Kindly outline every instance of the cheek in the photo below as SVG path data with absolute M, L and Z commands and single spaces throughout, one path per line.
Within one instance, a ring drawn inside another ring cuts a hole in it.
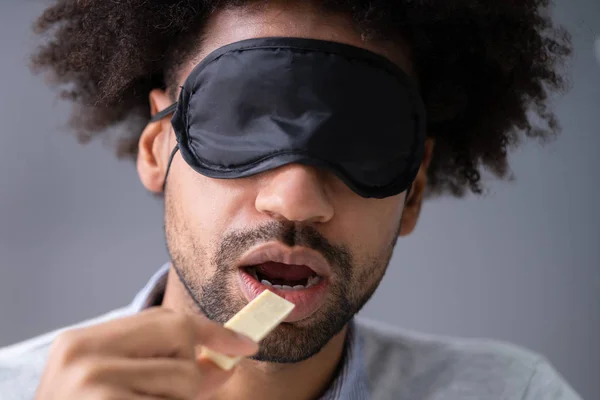
M 344 201 L 339 203 L 336 209 L 336 218 L 338 218 L 340 232 L 346 232 L 349 241 L 348 244 L 355 248 L 360 248 L 365 250 L 373 255 L 377 255 L 379 249 L 384 246 L 388 246 L 397 234 L 403 209 L 403 195 L 395 196 L 383 199 L 366 199 L 354 194 Z
M 212 179 L 187 168 L 181 175 L 181 183 L 178 189 L 180 196 L 180 205 L 183 214 L 187 219 L 193 230 L 197 232 L 197 236 L 205 238 L 204 243 L 208 241 L 214 242 L 232 227 L 238 225 L 237 221 L 243 214 L 243 210 L 247 209 L 248 204 L 252 204 L 250 191 L 245 183 L 238 180 Z
M 345 242 L 350 248 L 353 257 L 354 267 L 354 273 L 350 284 L 350 295 L 356 304 L 361 303 L 370 297 L 376 289 L 383 277 L 391 256 L 393 248 L 398 236 L 404 201 L 404 195 L 381 199 L 365 199 L 358 196 L 351 201 L 346 202 L 340 213 L 340 232 L 349 232 L 345 238 Z
M 322 178 L 327 182 L 328 194 L 334 203 L 336 226 L 334 235 L 346 239 L 346 243 L 355 247 L 369 246 L 371 249 L 379 243 L 389 242 L 391 237 L 396 235 L 402 214 L 404 202 L 404 194 L 381 199 L 364 198 L 354 192 L 332 173 L 325 173 Z

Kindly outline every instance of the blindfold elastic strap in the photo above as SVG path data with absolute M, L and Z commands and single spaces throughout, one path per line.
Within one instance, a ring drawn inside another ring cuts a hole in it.
M 172 161 L 179 148 L 179 147 L 178 143 L 174 148 L 170 156 L 167 167 L 163 183 L 163 193 L 165 192 L 167 179 L 171 164 L 172 164 Z
M 171 114 L 176 111 L 177 105 L 177 101 L 171 105 L 163 110 L 158 112 L 150 118 L 149 122 L 154 123 L 159 121 L 165 117 Z M 174 157 L 179 148 L 178 143 L 173 150 L 170 156 L 168 163 L 167 168 L 164 179 L 162 188 L 164 193 L 166 187 L 166 183 L 171 164 Z
M 156 113 L 155 115 L 151 117 L 150 122 L 156 122 L 167 116 L 175 111 L 177 106 L 177 102 L 176 102 L 165 109 Z
M 405 193 L 405 207 L 408 202 L 409 196 L 411 193 L 411 191 L 413 183 L 410 183 Z

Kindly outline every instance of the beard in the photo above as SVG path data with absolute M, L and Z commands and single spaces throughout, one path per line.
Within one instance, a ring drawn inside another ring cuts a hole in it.
M 381 257 L 373 257 L 364 265 L 354 265 L 352 253 L 346 247 L 332 244 L 313 227 L 294 223 L 273 222 L 245 231 L 231 232 L 208 247 L 214 250 L 212 257 L 207 257 L 208 249 L 199 246 L 184 221 L 176 219 L 178 213 L 171 213 L 167 205 L 165 227 L 167 246 L 173 266 L 188 295 L 202 313 L 211 320 L 223 324 L 246 305 L 247 301 L 237 288 L 237 265 L 243 253 L 257 244 L 276 241 L 289 246 L 301 246 L 320 252 L 330 264 L 331 272 L 326 300 L 316 312 L 303 320 L 290 323 L 281 323 L 261 342 L 259 352 L 250 358 L 259 361 L 278 363 L 296 363 L 307 359 L 318 353 L 333 337 L 340 333 L 343 329 L 371 298 L 384 275 L 398 237 L 396 234 Z M 206 271 L 215 271 L 210 277 L 200 275 Z

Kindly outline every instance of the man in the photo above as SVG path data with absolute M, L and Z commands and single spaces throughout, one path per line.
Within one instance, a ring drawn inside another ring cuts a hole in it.
M 166 238 L 171 260 L 155 274 L 130 305 L 99 318 L 4 349 L 0 353 L 0 392 L 3 399 L 464 399 L 576 399 L 580 398 L 543 357 L 507 345 L 422 336 L 371 325 L 353 318 L 375 291 L 388 265 L 396 240 L 413 232 L 427 194 L 481 192 L 480 171 L 484 166 L 502 178 L 507 172 L 507 150 L 518 143 L 522 133 L 546 137 L 559 129 L 545 102 L 549 90 L 560 89 L 564 82 L 556 70 L 569 51 L 568 37 L 545 16 L 548 1 L 492 2 L 470 0 L 430 2 L 338 1 L 158 1 L 96 2 L 59 0 L 38 19 L 37 29 L 50 36 L 33 59 L 37 68 L 50 71 L 55 81 L 69 85 L 63 92 L 75 102 L 73 126 L 84 141 L 126 121 L 117 154 L 136 157 L 140 180 L 150 192 L 164 196 Z M 271 290 L 297 305 L 291 315 L 258 345 L 221 326 L 262 290 Z M 246 358 L 231 371 L 224 371 L 197 353 L 200 346 Z M 530 125 L 526 115 L 532 107 L 547 124 L 547 130 Z

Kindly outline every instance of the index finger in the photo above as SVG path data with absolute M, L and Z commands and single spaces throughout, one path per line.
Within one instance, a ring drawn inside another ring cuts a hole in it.
M 249 337 L 241 333 L 235 331 L 217 323 L 203 316 L 193 315 L 191 321 L 194 326 L 195 341 L 196 345 L 209 348 L 224 354 L 239 356 L 247 356 L 255 354 L 259 350 L 259 345 Z
M 66 334 L 66 345 L 70 351 L 76 353 L 87 352 L 105 355 L 110 355 L 134 357 L 181 357 L 191 359 L 195 359 L 195 346 L 200 345 L 205 345 L 218 351 L 234 355 L 244 356 L 254 354 L 258 349 L 258 345 L 250 340 L 200 315 L 181 313 L 158 307 L 143 311 L 135 315 L 114 320 L 98 325 L 79 329 Z

